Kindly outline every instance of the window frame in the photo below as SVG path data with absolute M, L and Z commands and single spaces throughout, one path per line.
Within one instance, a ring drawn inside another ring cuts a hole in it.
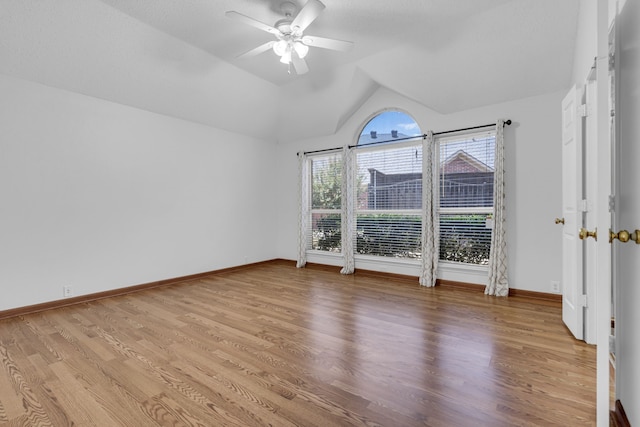
M 344 166 L 340 152 L 337 151 L 332 153 L 323 153 L 311 154 L 307 156 L 309 185 L 308 198 L 308 227 L 307 252 L 311 254 L 326 255 L 330 255 L 333 257 L 342 257 L 342 244 L 340 243 L 339 250 L 326 250 L 314 248 L 314 214 L 321 215 L 338 215 L 340 227 L 342 222 L 342 206 L 344 195 L 341 193 L 340 207 L 335 209 L 321 208 L 314 208 L 313 203 L 314 173 L 313 162 L 321 160 L 334 158 L 341 163 L 340 170 L 341 173 L 339 177 L 340 183 L 340 188 L 342 188 L 342 169 Z
M 424 137 L 420 135 L 398 141 L 391 140 L 380 144 L 367 144 L 355 147 L 356 163 L 358 154 L 363 153 L 381 152 L 387 150 L 397 150 L 405 148 L 420 148 L 421 151 Z M 357 221 L 359 215 L 387 215 L 416 216 L 420 221 L 420 230 L 422 226 L 422 208 L 418 209 L 360 209 L 355 202 L 353 214 L 357 232 Z M 421 257 L 395 257 L 380 255 L 375 255 L 359 253 L 357 249 L 357 244 L 354 244 L 354 258 L 357 260 L 367 260 L 371 262 L 380 261 L 387 263 L 391 262 L 395 264 L 410 265 L 419 265 L 421 261 Z M 422 174 L 422 154 L 420 159 L 420 170 Z
M 440 169 L 442 165 L 441 160 L 441 148 L 443 144 L 459 141 L 463 141 L 476 138 L 482 138 L 493 137 L 494 141 L 493 149 L 495 153 L 495 143 L 496 133 L 495 129 L 487 129 L 483 130 L 479 130 L 456 133 L 452 135 L 440 136 L 435 136 L 436 152 L 439 153 L 435 156 L 436 160 L 437 181 L 436 186 L 439 192 L 438 203 L 438 219 L 439 223 L 442 215 L 485 215 L 493 217 L 495 212 L 492 201 L 492 206 L 446 207 L 441 207 L 440 192 L 440 188 L 442 176 Z M 472 271 L 488 271 L 488 264 L 483 264 L 469 263 L 439 258 L 439 263 L 446 267 Z M 441 232 L 439 246 L 442 241 L 442 234 Z M 491 237 L 488 244 L 491 245 Z M 491 233 L 494 233 L 492 228 Z
M 357 264 L 357 269 L 387 272 L 403 275 L 412 276 L 420 275 L 421 258 L 398 258 L 357 253 L 357 248 L 355 240 L 353 257 Z M 450 261 L 439 259 L 438 275 L 439 279 L 473 283 L 486 283 L 487 265 Z M 438 189 L 440 185 L 440 144 L 447 141 L 486 135 L 497 136 L 494 129 L 435 136 L 434 141 L 438 146 L 437 153 L 434 157 L 434 179 Z M 339 252 L 311 249 L 311 236 L 308 237 L 307 261 L 339 267 L 343 266 L 344 255 L 341 247 Z M 382 144 L 366 144 L 353 146 L 355 156 L 364 150 L 375 150 L 415 145 L 425 137 L 421 134 L 406 139 L 386 141 Z M 384 213 L 422 215 L 422 209 L 396 210 L 358 210 L 358 190 L 354 196 L 353 222 L 357 225 L 357 213 Z M 483 206 L 475 208 L 459 208 L 454 207 L 438 208 L 438 214 L 459 214 L 472 213 L 486 215 L 492 215 L 495 208 Z M 308 217 L 310 221 L 308 230 L 311 231 L 311 223 L 312 213 L 331 213 L 340 214 L 341 223 L 343 219 L 341 209 L 329 210 L 312 209 L 312 191 L 308 193 Z M 391 111 L 404 113 L 411 117 L 409 113 L 396 109 L 386 109 L 368 117 L 359 133 L 355 135 L 356 145 L 360 140 L 360 136 L 367 125 L 379 115 Z M 339 152 L 308 154 L 308 161 L 312 161 L 324 156 L 340 156 Z M 309 163 L 309 187 L 313 186 L 312 167 Z M 343 194 L 341 204 L 345 202 Z

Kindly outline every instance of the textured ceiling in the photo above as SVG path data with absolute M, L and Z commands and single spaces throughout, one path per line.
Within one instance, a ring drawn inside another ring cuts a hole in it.
M 285 140 L 333 133 L 377 88 L 387 88 L 444 114 L 563 89 L 570 84 L 579 0 L 323 0 L 326 8 L 304 33 L 352 41 L 353 50 L 341 53 L 312 47 L 307 59 L 311 71 L 303 76 L 290 75 L 271 50 L 253 58 L 237 59 L 238 55 L 273 39 L 272 35 L 224 16 L 231 9 L 271 25 L 281 18 L 280 0 L 0 0 L 0 73 L 10 75 L 144 109 L 270 140 Z M 301 8 L 307 0 L 292 0 Z

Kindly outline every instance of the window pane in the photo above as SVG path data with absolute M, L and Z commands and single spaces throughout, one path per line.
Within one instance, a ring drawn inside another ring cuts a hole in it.
M 341 209 L 341 193 L 342 171 L 342 163 L 341 156 L 336 155 L 311 160 L 312 186 L 312 209 Z
M 401 258 L 421 258 L 421 232 L 422 226 L 421 215 L 377 214 L 357 214 L 357 236 L 356 247 L 357 253 L 362 254 Z
M 490 222 L 487 222 L 487 214 L 444 215 L 440 214 L 440 260 L 484 265 L 488 264 L 492 230 Z
M 333 213 L 329 214 L 325 213 L 312 213 L 312 230 L 311 249 L 335 252 L 341 252 L 341 217 L 340 213 Z
M 357 154 L 359 192 L 357 201 L 358 209 L 377 210 L 402 210 L 421 209 L 422 205 L 422 146 L 410 146 L 399 148 L 362 152 Z
M 415 120 L 405 113 L 398 111 L 386 111 L 376 116 L 366 124 L 362 131 L 358 141 L 358 145 L 366 145 L 372 143 L 378 143 L 387 141 L 392 142 L 396 140 L 403 140 L 407 138 L 423 135 Z
M 441 208 L 452 207 L 493 207 L 493 187 L 495 136 L 472 137 L 459 140 L 442 142 L 440 148 L 440 204 Z
M 357 153 L 358 184 L 356 227 L 356 253 L 386 257 L 417 259 L 421 257 L 421 235 L 422 223 L 420 211 L 422 207 L 422 145 L 420 140 L 410 140 L 411 137 L 420 136 L 421 132 L 415 121 L 405 113 L 394 111 L 388 111 L 377 116 L 366 125 L 360 136 L 358 144 L 385 143 L 364 149 Z
M 440 179 L 439 185 L 440 199 L 440 260 L 480 265 L 488 264 L 491 240 L 492 226 L 488 212 L 493 205 L 493 184 L 495 148 L 495 132 L 484 132 L 471 135 L 449 138 L 440 141 L 439 171 Z M 451 208 L 463 208 L 464 213 L 453 213 Z M 474 213 L 474 209 L 468 208 L 483 208 Z

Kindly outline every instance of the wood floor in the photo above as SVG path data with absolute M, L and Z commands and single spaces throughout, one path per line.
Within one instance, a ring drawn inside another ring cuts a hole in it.
M 339 426 L 357 425 L 376 426 L 564 426 L 595 425 L 595 348 L 573 339 L 562 324 L 560 304 L 515 297 L 497 299 L 472 291 L 444 287 L 422 288 L 414 281 L 359 274 L 349 276 L 317 268 L 297 269 L 290 263 L 273 262 L 181 284 L 0 321 L 0 426 Z

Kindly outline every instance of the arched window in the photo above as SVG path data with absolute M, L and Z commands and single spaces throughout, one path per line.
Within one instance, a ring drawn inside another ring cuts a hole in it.
M 405 140 L 405 139 L 422 135 L 420 128 L 413 118 L 404 112 L 394 110 L 390 110 L 378 114 L 371 118 L 363 128 L 356 144 L 361 145 L 389 141 Z
M 422 132 L 413 118 L 401 111 L 384 111 L 368 121 L 360 133 L 357 143 L 359 147 L 356 154 L 357 182 L 356 223 L 356 241 L 355 250 L 356 254 L 400 258 L 421 258 L 422 200 Z

